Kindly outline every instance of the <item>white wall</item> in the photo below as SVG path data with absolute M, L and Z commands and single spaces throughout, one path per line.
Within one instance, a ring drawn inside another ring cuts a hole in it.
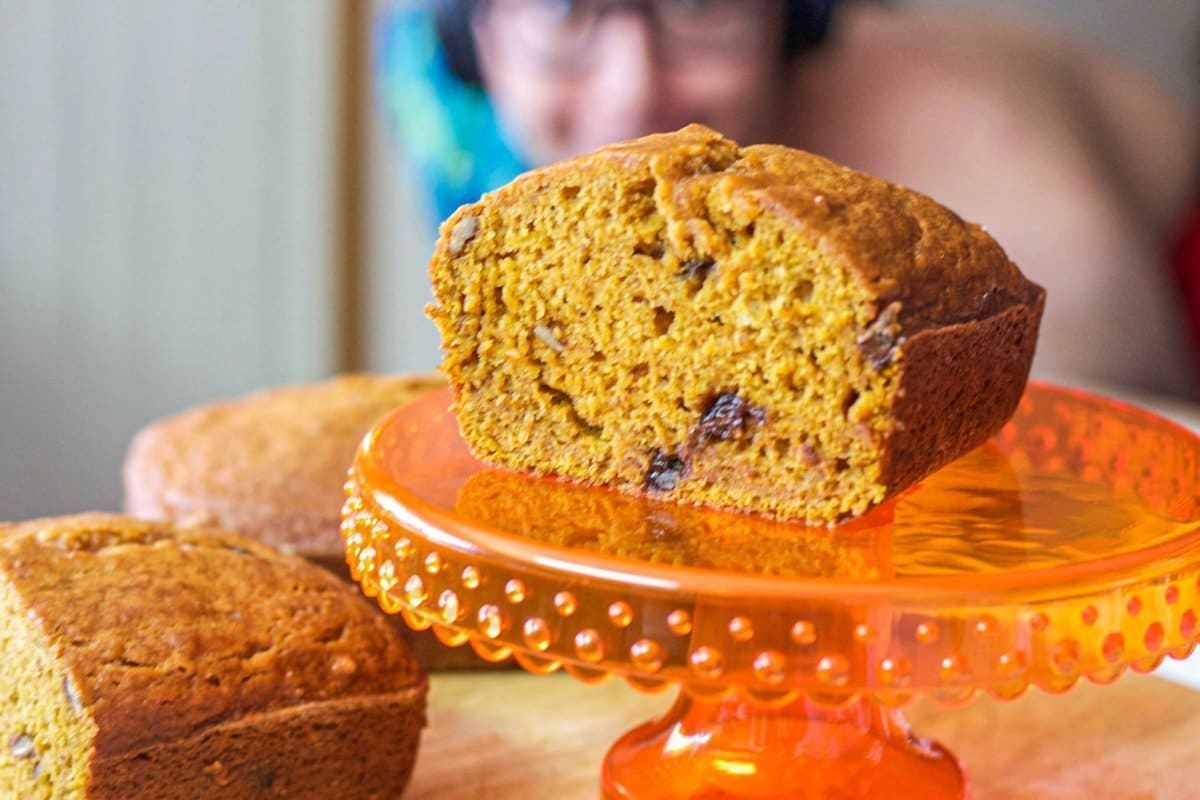
M 435 369 L 439 359 L 437 331 L 421 310 L 432 297 L 425 267 L 434 244 L 429 211 L 422 204 L 422 198 L 410 188 L 412 179 L 396 142 L 389 134 L 377 102 L 372 108 L 368 151 L 370 204 L 368 275 L 367 322 L 368 366 L 377 370 L 411 371 Z
M 334 4 L 318 0 L 170 0 L 108 0 L 102 3 L 6 0 L 0 4 L 0 520 L 120 505 L 119 468 L 128 437 L 149 420 L 189 405 L 270 383 L 316 377 L 332 369 L 331 242 Z

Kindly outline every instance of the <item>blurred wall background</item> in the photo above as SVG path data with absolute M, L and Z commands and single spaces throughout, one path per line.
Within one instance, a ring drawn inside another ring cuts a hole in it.
M 151 419 L 206 401 L 273 384 L 314 379 L 345 369 L 411 370 L 432 368 L 437 362 L 436 336 L 420 312 L 428 297 L 423 267 L 431 244 L 425 211 L 407 187 L 404 161 L 372 102 L 369 80 L 369 24 L 376 3 L 354 0 L 106 0 L 97 3 L 0 0 L 0 520 L 120 505 L 119 468 L 129 437 Z M 1095 40 L 1153 72 L 1194 106 L 1200 98 L 1200 4 L 1192 0 L 912 0 L 914 5 L 957 11 L 987 9 L 1039 15 L 1084 40 Z
M 1200 100 L 1200 3 L 1189 0 L 913 0 L 906 4 L 938 11 L 1000 13 L 1034 19 L 1055 27 L 1083 42 L 1092 42 L 1157 76 L 1163 83 L 1193 105 Z
M 0 519 L 120 505 L 119 466 L 129 436 L 149 420 L 195 403 L 281 381 L 316 378 L 335 368 L 334 314 L 331 307 L 334 167 L 330 144 L 335 128 L 335 5 L 324 0 L 204 0 L 72 2 L 0 1 Z

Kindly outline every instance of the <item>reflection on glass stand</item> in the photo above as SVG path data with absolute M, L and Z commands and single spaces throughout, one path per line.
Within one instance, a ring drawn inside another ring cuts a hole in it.
M 875 798 L 936 800 L 969 796 L 965 770 L 945 748 L 910 732 L 900 709 L 918 694 L 953 706 L 981 693 L 1012 700 L 1032 686 L 1064 693 L 1081 679 L 1111 683 L 1127 669 L 1151 671 L 1167 656 L 1185 657 L 1196 647 L 1200 588 L 1200 438 L 1134 408 L 1077 392 L 1032 384 L 1012 422 L 988 443 L 867 516 L 832 530 L 637 498 L 602 489 L 488 469 L 473 459 L 459 438 L 445 389 L 395 411 L 364 442 L 348 482 L 343 528 L 352 573 L 385 610 L 455 646 L 467 643 L 492 662 L 512 658 L 535 674 L 564 669 L 584 683 L 619 675 L 644 692 L 680 686 L 679 698 L 668 715 L 621 736 L 605 759 L 600 785 L 605 798 Z

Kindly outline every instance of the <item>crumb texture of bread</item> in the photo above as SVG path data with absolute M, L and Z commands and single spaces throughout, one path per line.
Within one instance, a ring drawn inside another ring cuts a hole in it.
M 741 147 L 704 127 L 691 126 L 675 133 L 650 136 L 531 172 L 446 219 L 430 267 L 435 299 L 428 312 L 443 336 L 443 369 L 454 387 L 460 430 L 477 458 L 494 465 L 652 493 L 664 498 L 827 524 L 857 516 L 986 440 L 1012 414 L 1027 379 L 1044 300 L 1044 290 L 1026 280 L 989 235 L 924 196 L 803 152 L 773 145 Z
M 7 747 L 0 755 L 0 796 L 28 798 L 102 798 L 397 797 L 409 779 L 424 718 L 426 679 L 393 629 L 350 587 L 318 567 L 233 534 L 197 529 L 184 531 L 114 515 L 90 514 L 0 525 L 0 641 L 5 647 L 0 721 Z
M 214 524 L 305 555 L 343 558 L 339 529 L 344 480 L 358 444 L 374 423 L 391 410 L 428 391 L 444 386 L 446 380 L 437 374 L 389 375 L 351 374 L 320 382 L 265 390 L 244 397 L 198 407 L 154 423 L 142 430 L 132 441 L 124 466 L 125 510 L 135 517 L 167 520 L 179 525 Z

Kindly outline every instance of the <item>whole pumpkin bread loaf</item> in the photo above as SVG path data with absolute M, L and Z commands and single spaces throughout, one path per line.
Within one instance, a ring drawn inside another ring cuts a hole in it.
M 1024 278 L 989 234 L 922 195 L 794 149 L 768 145 L 743 147 L 701 126 L 650 136 L 531 172 L 446 219 L 430 266 L 435 298 L 429 312 L 442 334 L 445 371 L 455 389 L 459 426 L 476 457 L 495 465 L 601 483 L 672 499 L 830 524 L 860 514 L 985 441 L 1010 418 L 1027 380 L 1044 300 L 1044 290 Z
M 0 697 L 0 796 L 18 798 L 394 798 L 400 795 L 410 776 L 424 719 L 426 680 L 395 632 L 354 590 L 324 570 L 243 537 L 210 530 L 180 530 L 112 515 L 94 514 L 0 525 L 0 641 L 5 652 L 0 672 L 6 690 Z
M 139 431 L 130 446 L 124 466 L 125 510 L 137 517 L 168 520 L 181 525 L 212 524 L 253 537 L 275 547 L 295 552 L 345 573 L 345 553 L 339 529 L 345 477 L 358 444 L 374 424 L 389 411 L 446 382 L 437 374 L 393 375 L 350 374 L 323 381 L 262 390 L 246 396 L 203 405 L 158 421 Z
M 155 422 L 140 430 L 131 443 L 123 469 L 126 512 L 139 518 L 165 520 L 178 525 L 214 525 L 299 554 L 349 580 L 349 572 L 339 525 L 346 473 L 361 440 L 384 414 L 424 393 L 445 385 L 445 379 L 436 374 L 398 375 L 350 374 L 319 382 L 271 388 L 237 398 L 203 405 Z M 396 617 L 395 623 L 420 663 L 428 669 L 477 668 L 485 664 L 468 648 L 446 648 L 429 632 L 415 632 Z

